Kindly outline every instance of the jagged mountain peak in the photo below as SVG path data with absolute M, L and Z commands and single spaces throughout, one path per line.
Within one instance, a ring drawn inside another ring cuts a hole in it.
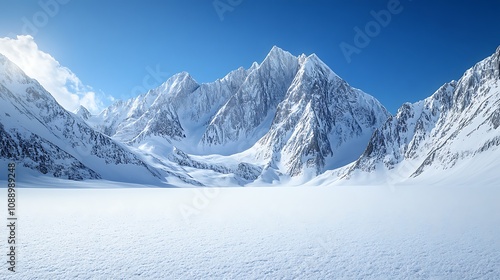
M 195 88 L 199 86 L 199 85 L 193 77 L 187 72 L 183 71 L 174 75 L 171 77 L 159 87 L 156 89 L 164 93 L 166 93 L 174 91 L 179 91 L 182 87 Z
M 261 137 L 269 127 L 275 112 L 277 106 L 283 99 L 289 86 L 297 73 L 298 67 L 298 59 L 291 54 L 277 47 L 273 48 L 261 64 L 252 66 L 253 70 L 249 72 L 243 83 L 241 85 L 218 111 L 210 121 L 208 126 L 204 133 L 200 142 L 201 145 L 211 147 L 233 146 L 235 143 L 239 151 L 249 148 Z M 227 148 L 216 151 L 221 153 L 235 151 Z
M 468 164 L 472 157 L 484 157 L 485 150 L 492 155 L 500 153 L 500 117 L 500 84 L 498 74 L 498 48 L 496 53 L 477 63 L 465 72 L 458 81 L 452 81 L 443 85 L 431 96 L 423 100 L 413 103 L 406 103 L 401 106 L 395 116 L 391 118 L 374 133 L 364 154 L 340 176 L 348 177 L 358 173 L 359 178 L 367 177 L 365 172 L 384 174 L 384 181 L 394 183 L 422 176 L 431 176 L 442 175 L 444 171 L 452 174 L 461 168 L 476 168 Z M 484 165 L 484 169 L 490 168 Z
M 13 102 L 19 102 L 24 103 L 23 106 L 35 106 L 45 114 L 49 115 L 53 113 L 47 106 L 47 104 L 55 104 L 59 105 L 54 97 L 50 93 L 46 91 L 38 81 L 27 76 L 23 70 L 5 56 L 0 54 L 0 87 L 4 88 L 3 97 L 9 99 Z
M 317 63 L 324 64 L 324 62 L 320 59 L 316 53 L 313 53 L 311 54 L 307 56 L 306 56 L 308 60 L 311 60 Z
M 85 120 L 87 120 L 92 117 L 92 114 L 88 111 L 87 107 L 86 109 L 83 105 L 80 105 L 74 112 L 74 114 L 80 117 Z
M 310 76 L 315 75 L 324 75 L 330 79 L 342 80 L 334 71 L 315 54 L 313 54 L 306 56 L 299 57 L 300 67 L 299 72 Z
M 451 168 L 465 159 L 490 150 L 500 150 L 500 89 L 500 48 L 491 56 L 473 66 L 459 80 L 446 83 L 431 96 L 418 102 L 402 104 L 394 117 L 373 97 L 351 86 L 336 74 L 316 54 L 295 56 L 275 46 L 261 63 L 253 63 L 247 71 L 242 66 L 214 82 L 198 84 L 188 72 L 176 73 L 158 87 L 127 101 L 117 101 L 97 116 L 93 116 L 82 106 L 73 114 L 65 111 L 39 83 L 27 76 L 4 56 L 0 54 L 0 104 L 4 112 L 0 117 L 0 156 L 12 159 L 28 158 L 24 166 L 39 171 L 73 179 L 98 178 L 114 179 L 128 175 L 127 170 L 148 171 L 155 178 L 172 176 L 190 184 L 210 184 L 221 179 L 242 184 L 252 182 L 264 182 L 300 176 L 299 180 L 313 177 L 328 170 L 341 167 L 333 173 L 346 178 L 357 172 L 371 172 L 385 166 L 389 175 L 392 169 L 401 178 L 415 177 L 430 171 Z M 114 170 L 101 175 L 100 166 Z M 198 182 L 199 174 L 209 174 Z
M 230 72 L 222 78 L 217 79 L 215 82 L 215 83 L 220 82 L 229 82 L 236 77 L 238 77 L 247 76 L 248 72 L 252 71 L 253 65 L 251 68 L 247 70 L 243 67 L 239 67 L 239 68 Z M 208 85 L 212 83 L 204 83 L 206 84 L 201 84 L 204 85 Z
M 258 157 L 268 161 L 267 165 L 278 167 L 280 172 L 295 176 L 303 174 L 306 169 L 312 170 L 313 176 L 324 171 L 326 168 L 339 167 L 356 159 L 362 153 L 364 146 L 358 143 L 367 142 L 370 136 L 377 127 L 389 117 L 388 112 L 376 99 L 350 86 L 333 72 L 316 54 L 307 56 L 303 55 L 298 57 L 298 70 L 283 99 L 278 106 L 271 127 L 266 135 L 254 146 L 257 151 Z
M 190 73 L 186 71 L 182 71 L 172 76 L 171 79 L 184 80 L 189 79 L 194 81 L 194 79 L 190 74 Z
M 130 113 L 114 124 L 112 119 L 108 122 L 117 129 L 108 129 L 114 137 L 132 145 L 139 146 L 157 136 L 164 138 L 166 146 L 173 145 L 188 153 L 207 155 L 213 153 L 229 156 L 246 151 L 252 154 L 254 145 L 260 145 L 265 151 L 257 148 L 256 153 L 271 155 L 269 165 L 286 167 L 278 171 L 294 176 L 302 173 L 303 168 L 311 168 L 318 172 L 356 158 L 362 153 L 360 142 L 365 141 L 377 126 L 389 116 L 382 105 L 372 97 L 350 86 L 333 72 L 316 54 L 295 56 L 275 45 L 261 64 L 253 63 L 248 71 L 241 67 L 212 83 L 198 85 L 187 72 L 177 74 L 155 89 L 127 104 Z M 349 152 L 339 155 L 338 148 L 346 146 L 349 141 L 355 144 L 348 147 Z
M 19 165 L 31 170 L 36 174 L 46 174 L 58 177 L 77 180 L 105 178 L 120 181 L 127 177 L 127 168 L 133 168 L 139 171 L 150 173 L 147 180 L 157 181 L 160 177 L 159 173 L 142 161 L 138 155 L 133 153 L 125 147 L 93 129 L 82 119 L 64 109 L 36 80 L 29 78 L 21 69 L 4 57 L 0 57 L 0 77 L 0 106 L 2 110 L 0 117 L 0 158 L 19 162 Z M 129 175 L 130 180 L 134 179 Z
M 296 57 L 289 52 L 282 49 L 276 46 L 273 46 L 273 47 L 266 57 L 260 65 L 261 68 L 264 65 L 279 66 L 283 64 L 289 64 L 291 60 L 297 60 L 297 57 Z
M 35 82 L 35 80 L 27 76 L 24 71 L 11 61 L 4 55 L 0 53 L 0 82 L 7 84 L 22 84 L 26 85 L 26 84 Z M 38 84 L 38 82 L 35 83 Z
M 472 100 L 479 97 L 478 95 L 483 95 L 488 93 L 490 91 L 480 90 L 478 86 L 487 84 L 489 80 L 500 80 L 500 63 L 498 54 L 497 52 L 479 62 L 465 72 L 463 76 L 458 80 L 456 89 L 453 96 L 453 103 L 457 110 L 464 110 L 470 105 Z
M 271 48 L 271 49 L 269 53 L 268 52 L 268 56 L 279 56 L 291 54 L 287 51 L 286 51 L 279 47 L 275 45 Z
M 305 58 L 303 64 L 308 66 L 309 67 L 314 66 L 323 68 L 328 66 L 315 54 L 314 53 L 306 57 L 305 55 Z
M 251 72 L 259 67 L 259 63 L 255 62 L 254 61 L 249 69 L 249 72 Z

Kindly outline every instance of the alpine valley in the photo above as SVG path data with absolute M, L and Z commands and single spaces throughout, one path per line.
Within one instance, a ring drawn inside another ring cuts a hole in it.
M 467 183 L 482 180 L 492 183 L 500 178 L 497 171 L 500 167 L 500 49 L 468 70 L 459 80 L 446 83 L 427 99 L 411 104 L 406 102 L 393 116 L 373 97 L 351 86 L 336 74 L 314 54 L 296 56 L 275 46 L 261 63 L 254 62 L 249 69 L 240 68 L 211 83 L 199 84 L 186 72 L 174 75 L 160 86 L 130 100 L 118 101 L 95 116 L 82 106 L 75 112 L 68 112 L 35 80 L 31 78 L 4 56 L 0 56 L 0 162 L 17 162 L 24 173 L 36 178 L 43 176 L 74 180 L 103 180 L 168 187 L 201 186 L 241 186 L 302 185 L 314 182 L 321 185 L 386 183 L 395 184 L 406 182 L 442 183 L 451 178 Z

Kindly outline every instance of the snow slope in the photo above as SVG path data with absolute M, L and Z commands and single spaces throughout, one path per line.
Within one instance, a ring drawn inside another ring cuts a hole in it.
M 465 167 L 479 169 L 476 174 L 469 174 L 474 178 L 481 178 L 482 171 L 494 168 L 498 169 L 500 161 L 494 160 L 478 161 L 477 158 L 492 158 L 499 158 L 500 152 L 500 77 L 498 65 L 500 65 L 500 46 L 495 53 L 469 69 L 458 81 L 453 81 L 444 85 L 429 98 L 412 104 L 406 103 L 398 110 L 397 114 L 375 131 L 363 155 L 354 163 L 336 172 L 339 179 L 353 178 L 357 181 L 373 182 L 374 177 L 385 177 L 387 181 L 398 182 L 421 176 L 438 179 L 456 174 L 456 170 Z M 491 179 L 500 177 L 490 173 Z
M 234 175 L 233 181 L 239 185 L 255 181 L 260 176 L 254 176 L 255 170 L 261 170 L 260 182 L 269 181 L 264 178 L 271 173 L 278 177 L 315 176 L 326 170 L 342 166 L 355 160 L 360 156 L 373 131 L 388 118 L 389 114 L 377 100 L 360 90 L 353 88 L 338 76 L 315 55 L 301 55 L 297 57 L 275 46 L 260 64 L 255 63 L 247 70 L 240 68 L 213 83 L 199 84 L 186 72 L 176 74 L 159 87 L 128 101 L 119 101 L 103 111 L 100 115 L 91 117 L 87 123 L 116 140 L 138 148 L 154 156 L 186 168 L 209 170 L 218 173 L 207 176 Z M 212 160 L 218 156 L 224 156 L 226 162 L 238 161 L 250 168 L 252 172 L 230 172 L 239 169 L 230 164 L 215 164 Z M 206 178 L 195 178 L 201 182 Z M 195 163 L 192 157 L 198 157 Z
M 74 180 L 95 179 L 103 178 L 110 180 L 133 182 L 162 182 L 162 173 L 144 162 L 139 156 L 129 151 L 127 147 L 94 130 L 81 118 L 63 109 L 56 101 L 37 81 L 30 78 L 19 68 L 0 53 L 0 160 L 16 161 L 19 165 L 49 176 Z
M 101 181 L 73 182 L 69 185 L 67 181 L 51 179 L 43 184 L 51 185 L 54 189 L 36 189 L 38 182 L 19 184 L 18 195 L 18 263 L 16 275 L 7 271 L 5 261 L 0 270 L 0 278 L 7 279 L 299 279 L 500 279 L 500 206 L 498 199 L 500 192 L 496 184 L 469 186 L 457 185 L 384 187 L 380 186 L 360 187 L 262 188 L 231 188 L 161 189 L 143 188 L 111 189 L 131 186 Z M 0 236 L 7 236 L 7 227 L 1 227 Z M 0 199 L 0 208 L 6 209 L 6 199 Z M 1 189 L 1 197 L 5 198 L 6 190 Z M 6 251 L 6 243 L 2 242 L 2 251 Z M 60 189 L 64 186 L 76 189 Z
M 280 171 L 293 176 L 302 174 L 304 169 L 311 168 L 313 177 L 327 170 L 340 167 L 356 160 L 363 151 L 374 130 L 387 120 L 389 114 L 385 109 L 376 99 L 361 91 L 353 88 L 338 76 L 315 55 L 301 57 L 300 67 L 283 101 L 279 104 L 270 129 L 256 145 L 259 156 L 269 160 L 268 167 L 281 166 Z
M 77 180 L 102 178 L 124 182 L 140 182 L 162 186 L 256 186 L 301 185 L 311 180 L 328 184 L 398 184 L 420 178 L 422 182 L 440 181 L 452 174 L 464 177 L 458 170 L 477 169 L 472 178 L 487 174 L 492 181 L 499 177 L 488 171 L 498 167 L 500 150 L 500 47 L 494 54 L 473 66 L 459 80 L 446 83 L 431 96 L 419 102 L 403 104 L 395 116 L 391 116 L 375 98 L 351 86 L 337 75 L 314 54 L 295 56 L 274 46 L 262 63 L 255 63 L 248 69 L 239 68 L 213 83 L 199 84 L 186 72 L 176 74 L 159 87 L 130 100 L 117 102 L 95 117 L 82 107 L 73 114 L 60 107 L 49 93 L 4 57 L 0 56 L 0 104 L 3 111 L 0 115 L 0 159 L 20 161 L 23 166 L 40 174 Z

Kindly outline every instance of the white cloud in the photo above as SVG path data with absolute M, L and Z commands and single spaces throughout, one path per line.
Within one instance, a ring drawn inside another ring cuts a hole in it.
M 81 105 L 85 106 L 89 111 L 96 114 L 104 107 L 104 103 L 100 97 L 90 86 L 84 85 L 78 77 L 69 69 L 60 65 L 60 63 L 49 54 L 39 50 L 32 36 L 28 35 L 19 36 L 15 39 L 9 38 L 0 38 L 0 52 L 16 64 L 29 76 L 37 80 L 45 89 L 51 93 L 61 106 L 70 111 L 74 111 Z

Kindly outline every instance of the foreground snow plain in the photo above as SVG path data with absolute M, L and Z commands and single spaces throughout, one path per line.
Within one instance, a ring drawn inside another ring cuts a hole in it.
M 438 186 L 413 185 L 397 186 L 355 186 L 255 188 L 165 189 L 98 181 L 77 182 L 57 181 L 50 178 L 18 183 L 18 261 L 16 274 L 9 272 L 4 260 L 0 273 L 0 279 L 300 279 L 500 279 L 500 190 L 494 186 L 462 186 L 458 185 Z M 2 256 L 7 250 L 7 227 L 2 227 Z M 6 199 L 1 199 L 0 209 L 7 209 Z M 2 188 L 2 197 L 6 198 L 6 189 Z

